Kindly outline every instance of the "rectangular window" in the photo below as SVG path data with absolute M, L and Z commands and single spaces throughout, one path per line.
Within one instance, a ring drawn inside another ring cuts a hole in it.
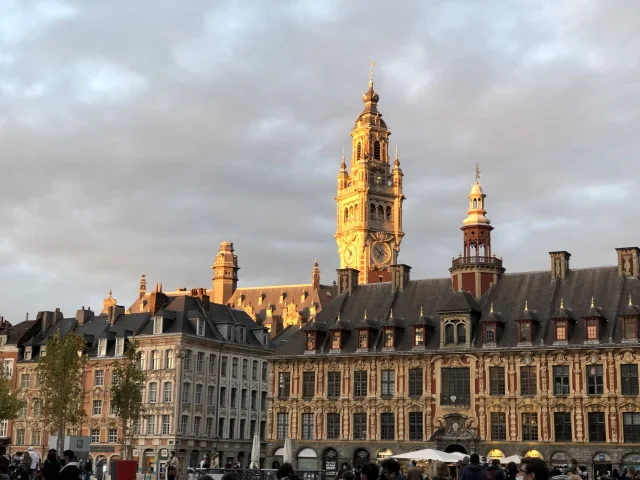
M 170 382 L 165 382 L 163 386 L 163 402 L 167 403 L 171 403 L 172 401 L 172 383 Z
M 368 349 L 368 330 L 362 329 L 364 330 L 358 330 L 358 349 L 360 349 L 364 350 Z
M 8 420 L 4 420 L 0 422 L 0 437 L 8 437 Z
M 225 419 L 223 418 L 219 418 L 218 423 L 218 437 L 222 438 L 226 438 L 224 437 Z
M 381 440 L 395 440 L 395 415 L 392 413 L 381 413 L 380 417 L 381 429 Z
M 496 324 L 494 323 L 489 323 L 485 324 L 485 343 L 488 344 L 495 344 L 496 340 Z
M 414 347 L 420 347 L 425 345 L 424 327 L 422 326 L 417 326 L 415 327 L 414 338 Z
M 238 358 L 234 358 L 236 357 L 232 358 L 232 374 L 231 374 L 233 378 L 237 378 L 238 376 Z
M 627 412 L 623 414 L 623 439 L 625 443 L 640 443 L 640 413 L 633 413 Z
M 392 397 L 395 392 L 395 370 L 381 370 L 381 396 L 386 397 Z
M 23 429 L 17 429 L 16 432 L 16 445 L 24 445 L 25 443 L 25 430 Z
M 251 420 L 250 423 L 250 439 L 254 439 L 253 438 L 256 433 L 256 420 Z
M 243 440 L 245 439 L 246 421 L 245 419 L 241 419 L 240 421 L 239 434 L 239 439 Z
M 442 388 L 441 391 L 441 405 L 470 405 L 470 372 L 469 368 L 442 368 L 441 373 Z
M 174 367 L 174 351 L 172 350 L 166 350 L 165 353 L 165 368 L 168 369 L 173 369 Z
M 538 441 L 538 418 L 536 413 L 522 413 L 522 441 Z
M 553 366 L 553 383 L 554 395 L 558 396 L 569 395 L 570 393 L 570 385 L 569 366 L 563 365 Z
M 262 382 L 266 382 L 268 377 L 267 375 L 268 371 L 268 364 L 267 362 L 263 362 L 262 367 L 262 373 L 261 378 Z
M 41 441 L 41 434 L 40 430 L 33 430 L 32 433 L 32 437 L 31 444 L 36 446 L 40 445 Z
M 198 320 L 197 318 L 197 336 L 204 336 L 205 332 L 205 323 L 204 319 L 199 318 Z
M 340 439 L 340 421 L 341 421 L 339 413 L 327 413 L 327 439 Z
M 622 395 L 628 395 L 639 396 L 638 370 L 638 364 L 621 364 L 621 379 Z
M 117 339 L 116 337 L 115 351 L 115 355 L 118 356 L 122 356 L 124 352 L 124 337 L 118 337 Z
M 92 411 L 94 416 L 101 415 L 102 411 L 102 400 L 93 400 L 93 407 Z
M 284 440 L 288 434 L 289 426 L 289 421 L 288 414 L 279 412 L 277 415 L 277 439 Z
M 598 340 L 598 320 L 596 319 L 589 319 L 587 320 L 586 321 L 586 339 L 589 340 Z
M 246 409 L 247 407 L 247 391 L 246 389 L 242 389 L 241 394 L 241 404 L 240 408 L 242 409 Z
M 261 404 L 260 406 L 262 411 L 266 411 L 267 407 L 267 392 L 262 392 L 261 395 Z
M 242 379 L 248 379 L 248 361 L 247 359 L 243 359 L 242 364 Z
M 90 438 L 90 442 L 93 443 L 100 443 L 100 429 L 98 428 L 93 428 L 91 429 Z
M 155 317 L 153 318 L 154 322 L 154 326 L 153 330 L 154 334 L 161 334 L 163 330 L 162 325 L 162 317 Z
M 237 405 L 237 388 L 233 387 L 231 390 L 230 406 L 234 409 Z
M 521 322 L 519 326 L 519 343 L 529 343 L 532 341 L 531 338 L 531 323 L 527 321 L 528 322 Z
M 254 360 L 252 363 L 252 381 L 257 381 L 258 379 L 258 361 Z
M 162 415 L 162 435 L 166 435 L 170 434 L 170 430 L 171 424 L 170 419 L 170 415 Z
M 215 387 L 213 386 L 208 386 L 207 393 L 207 405 L 210 406 L 214 406 L 215 404 Z
M 150 363 L 151 363 L 150 367 L 153 371 L 160 368 L 160 363 L 159 352 L 156 350 L 152 350 L 150 356 Z
M 409 412 L 409 440 L 414 441 L 423 441 L 423 416 L 422 412 Z
M 188 423 L 188 416 L 184 415 L 181 417 L 180 432 L 180 433 L 185 434 L 187 433 Z
M 203 385 L 199 384 L 197 384 L 195 388 L 195 404 L 197 405 L 201 405 L 202 403 L 202 395 Z
M 104 384 L 104 370 L 96 370 L 95 372 L 94 381 L 94 385 L 97 386 L 103 386 Z
M 182 402 L 185 403 L 189 403 L 190 401 L 190 383 L 184 381 L 183 385 L 183 389 Z
M 368 371 L 354 371 L 354 398 L 361 398 L 367 396 L 367 391 Z
M 353 430 L 354 440 L 367 440 L 367 413 L 353 413 Z
M 107 343 L 107 339 L 105 338 L 101 338 L 103 339 L 99 339 L 99 345 L 98 352 L 98 356 L 104 357 L 106 354 Z
M 220 387 L 220 398 L 219 400 L 220 406 L 224 406 L 226 403 L 226 387 Z
M 155 435 L 156 420 L 156 416 L 154 415 L 150 415 L 148 416 L 147 417 L 147 429 L 146 434 L 149 435 Z
M 213 418 L 209 417 L 206 421 L 206 436 L 211 438 L 213 435 Z
M 423 368 L 414 368 L 409 370 L 409 397 L 417 397 L 422 396 L 423 392 Z
M 193 428 L 193 435 L 195 436 L 199 436 L 200 434 L 201 417 L 200 416 L 196 416 L 194 417 Z
M 266 422 L 264 419 L 260 424 L 260 439 L 264 441 L 266 441 Z
M 251 409 L 253 410 L 257 410 L 257 393 L 259 393 L 255 390 L 252 390 L 251 395 Z
M 505 382 L 504 367 L 489 367 L 490 387 L 490 395 L 495 396 L 500 396 L 505 395 Z
M 214 375 L 215 373 L 215 360 L 216 358 L 214 354 L 210 354 L 208 358 L 208 374 L 210 375 Z
M 388 328 L 384 330 L 384 333 L 383 348 L 393 348 L 394 346 L 394 329 L 392 328 Z
M 491 412 L 491 441 L 505 441 L 507 428 L 506 427 L 506 414 L 502 412 Z
M 603 369 L 602 365 L 587 365 L 587 391 L 588 395 L 603 395 Z
M 314 422 L 314 413 L 302 413 L 302 440 L 312 440 L 314 436 L 313 434 Z
M 4 360 L 3 363 L 3 375 L 8 378 L 11 378 L 13 373 L 13 360 Z
M 290 395 L 290 372 L 281 372 L 279 375 L 278 398 L 281 399 L 288 399 Z
M 527 367 L 520 367 L 520 379 L 521 395 L 531 396 L 536 395 L 537 391 L 537 378 L 536 367 L 531 366 Z
M 30 384 L 30 374 L 22 374 L 21 377 L 21 388 L 29 388 Z
M 555 441 L 558 442 L 572 442 L 572 433 L 571 412 L 554 412 L 554 419 Z
M 157 401 L 158 388 L 158 384 L 154 382 L 153 382 L 149 384 L 148 393 L 148 399 L 149 403 L 156 403 Z
M 565 320 L 557 320 L 556 323 L 555 327 L 556 337 L 556 341 L 566 341 L 567 339 L 567 324 Z
M 190 371 L 191 369 L 191 362 L 192 352 L 189 350 L 187 350 L 183 358 L 183 367 L 184 371 Z
M 633 340 L 637 339 L 637 322 L 638 322 L 636 318 L 623 318 L 623 335 L 625 340 Z
M 340 350 L 340 337 L 341 339 L 340 331 L 335 330 L 331 334 L 331 350 Z
M 118 429 L 116 428 L 109 428 L 108 433 L 108 443 L 117 443 L 118 441 Z
M 606 442 L 606 433 L 605 416 L 604 412 L 588 412 L 588 418 L 589 442 Z
M 312 399 L 315 395 L 315 372 L 303 372 L 303 398 L 308 399 Z
M 229 421 L 229 425 L 228 438 L 231 439 L 235 438 L 235 430 L 236 420 L 235 418 L 231 418 Z
M 328 374 L 328 383 L 327 394 L 328 398 L 332 398 L 335 399 L 340 397 L 341 393 L 341 372 L 337 371 L 329 371 Z
M 198 352 L 196 356 L 196 372 L 199 373 L 203 373 L 204 369 L 204 356 L 205 356 L 204 352 Z
M 224 356 L 221 359 L 221 371 L 220 373 L 221 377 L 225 377 L 227 376 L 228 366 L 228 357 Z

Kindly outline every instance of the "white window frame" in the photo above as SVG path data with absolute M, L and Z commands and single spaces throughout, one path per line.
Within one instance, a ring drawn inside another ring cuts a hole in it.
M 117 356 L 122 356 L 124 353 L 124 345 L 125 341 L 124 337 L 117 337 L 116 339 L 115 354 Z
M 30 388 L 30 374 L 22 374 L 21 377 L 21 384 L 20 382 L 21 388 Z M 26 379 L 26 383 L 25 381 Z
M 193 427 L 193 435 L 196 436 L 200 436 L 200 432 L 201 422 L 202 417 L 198 416 L 194 416 Z
M 90 432 L 90 443 L 100 443 L 100 428 L 92 428 Z
M 106 356 L 107 344 L 107 339 L 105 338 L 101 338 L 100 340 L 99 338 L 98 355 L 100 357 L 102 357 Z
M 151 403 L 157 403 L 158 397 L 158 383 L 156 382 L 150 382 L 148 388 L 148 402 Z M 156 388 L 151 388 L 154 387 Z
M 108 433 L 108 443 L 118 443 L 118 429 L 116 428 L 109 428 Z
M 47 349 L 46 345 L 42 345 L 40 349 L 40 357 L 46 357 Z
M 5 438 L 9 437 L 8 436 L 8 420 L 3 420 L 1 421 L 0 422 L 0 437 Z
M 152 370 L 156 370 L 160 368 L 160 358 L 159 351 L 157 350 L 152 350 L 150 354 L 150 369 Z
M 5 359 L 3 362 L 3 375 L 8 378 L 11 378 L 13 375 L 13 359 Z
M 205 336 L 205 320 L 201 318 L 196 319 L 197 329 L 197 336 L 201 336 L 201 337 Z
M 26 347 L 25 346 L 25 351 L 24 356 L 25 360 L 31 360 L 32 358 L 32 347 L 30 346 Z
M 174 351 L 168 348 L 165 352 L 165 368 L 168 369 L 173 369 L 174 367 L 174 360 L 175 358 Z
M 162 415 L 162 422 L 161 431 L 162 435 L 169 435 L 171 430 L 171 419 L 170 415 Z
M 104 382 L 105 372 L 104 370 L 96 370 L 94 376 L 94 386 L 104 386 Z
M 186 434 L 188 427 L 188 418 L 190 418 L 186 415 L 182 415 L 181 419 L 180 428 L 180 433 L 185 434 Z
M 148 415 L 147 417 L 146 434 L 149 435 L 155 435 L 156 428 L 156 415 Z
M 92 414 L 93 416 L 97 416 L 101 415 L 102 411 L 102 400 L 98 399 L 94 399 L 93 401 L 92 408 Z
M 163 387 L 163 402 L 166 403 L 171 403 L 173 395 L 172 394 L 173 386 L 172 382 L 164 382 Z
M 153 334 L 162 334 L 163 332 L 163 317 L 159 316 L 154 316 L 156 317 L 153 317 L 154 322 L 153 329 Z

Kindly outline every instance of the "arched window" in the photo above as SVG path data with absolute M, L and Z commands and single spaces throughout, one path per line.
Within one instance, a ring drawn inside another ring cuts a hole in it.
M 466 327 L 464 323 L 459 323 L 457 326 L 457 342 L 458 344 L 467 342 L 466 341 Z
M 477 200 L 475 199 L 473 199 L 473 208 L 476 209 L 477 207 Z
M 374 144 L 374 159 L 379 160 L 380 160 L 380 154 L 381 152 L 380 143 L 379 141 L 375 141 Z
M 384 218 L 384 208 L 381 206 L 379 206 L 378 209 L 378 218 L 381 220 L 385 219 Z
M 347 223 L 349 219 L 349 213 L 348 208 L 345 208 L 344 211 L 344 223 Z
M 392 211 L 390 206 L 387 206 L 386 209 L 386 220 L 389 221 L 391 220 L 392 215 Z
M 354 214 L 353 221 L 357 221 L 359 220 L 358 211 L 358 204 L 355 204 L 354 209 Z
M 360 142 L 357 145 L 357 152 L 356 156 L 357 160 L 359 160 L 361 159 L 362 151 L 362 146 Z
M 445 344 L 454 344 L 455 340 L 454 335 L 454 325 L 448 323 L 445 327 Z
M 371 203 L 370 206 L 370 216 L 371 218 L 375 218 L 376 214 L 376 208 L 375 204 Z
M 153 382 L 149 384 L 148 393 L 148 402 L 151 403 L 156 403 L 157 401 L 158 389 L 158 384 L 155 382 Z
M 349 209 L 349 218 L 350 222 L 353 222 L 354 220 L 354 212 L 353 207 L 352 205 Z

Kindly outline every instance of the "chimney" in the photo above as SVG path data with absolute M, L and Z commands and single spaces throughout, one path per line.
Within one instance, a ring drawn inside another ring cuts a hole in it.
M 118 316 L 125 313 L 125 310 L 123 306 L 117 305 L 113 305 L 108 307 L 107 315 L 108 323 L 111 325 L 113 325 Z
M 565 251 L 556 251 L 554 252 L 549 252 L 551 260 L 551 267 L 552 279 L 565 280 L 567 275 L 569 271 L 569 261 L 571 254 Z
M 207 294 L 206 290 L 207 289 L 203 288 L 192 289 L 192 295 L 199 299 L 203 310 L 208 310 L 210 302 L 210 298 Z
M 403 264 L 398 264 L 396 265 L 391 265 L 392 277 L 392 285 L 395 290 L 403 290 L 406 285 L 409 281 L 410 277 L 410 273 L 411 267 L 407 265 Z
M 165 294 L 163 294 L 157 287 L 156 291 L 152 292 L 149 298 L 148 308 L 150 313 L 153 314 L 157 313 L 158 310 L 163 307 L 166 302 L 168 298 Z
M 639 261 L 640 257 L 640 248 L 636 247 L 626 247 L 622 248 L 615 248 L 618 256 L 618 275 L 620 276 L 638 278 L 640 275 Z
M 86 309 L 83 305 L 82 308 L 76 311 L 76 321 L 78 325 L 83 325 L 87 319 L 88 319 L 94 316 L 94 313 L 90 310 L 92 309 Z
M 350 295 L 358 284 L 359 271 L 355 269 L 351 268 L 347 268 L 343 269 L 337 269 L 338 275 L 338 294 L 346 294 Z

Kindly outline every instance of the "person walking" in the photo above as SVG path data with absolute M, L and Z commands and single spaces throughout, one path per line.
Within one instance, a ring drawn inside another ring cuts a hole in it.
M 28 455 L 31 461 L 30 466 L 30 478 L 31 480 L 35 480 L 36 472 L 37 471 L 40 460 L 40 458 L 33 448 L 34 447 L 29 447 L 28 450 Z
M 55 449 L 50 449 L 43 463 L 42 471 L 41 472 L 44 480 L 58 480 L 61 467 L 60 463 L 57 458 L 57 453 Z
M 424 474 L 422 470 L 422 469 L 417 466 L 417 462 L 418 461 L 414 460 L 411 462 L 411 466 L 408 471 L 406 476 L 406 480 L 424 480 Z
M 167 480 L 176 480 L 178 470 L 179 462 L 176 456 L 175 451 L 171 451 L 169 460 L 167 466 Z
M 480 458 L 478 454 L 474 453 L 469 456 L 469 463 L 462 471 L 459 477 L 459 480 L 487 480 L 487 476 L 484 470 L 480 464 Z
M 500 466 L 500 459 L 492 459 L 490 466 L 486 470 L 486 474 L 487 480 L 506 480 L 506 475 L 502 470 Z
M 58 480 L 77 480 L 80 476 L 80 471 L 78 468 L 78 464 L 74 461 L 75 455 L 72 450 L 66 450 L 63 452 L 63 456 L 62 460 L 63 466 L 60 471 Z

